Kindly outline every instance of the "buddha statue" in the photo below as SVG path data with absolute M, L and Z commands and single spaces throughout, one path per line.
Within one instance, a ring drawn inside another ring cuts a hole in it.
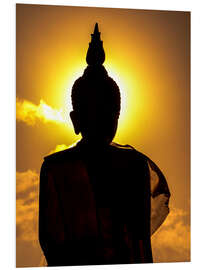
M 120 92 L 117 84 L 108 74 L 103 64 L 105 60 L 105 55 L 97 23 L 96 24 L 86 56 L 87 66 L 82 76 L 76 80 L 72 88 L 72 101 L 73 109 L 70 115 L 76 134 L 82 133 L 82 140 L 75 146 L 45 157 L 41 168 L 40 181 L 39 220 L 39 241 L 49 266 L 92 265 L 142 263 L 152 263 L 151 236 L 164 221 L 169 212 L 168 205 L 170 194 L 166 180 L 162 172 L 152 160 L 129 145 L 119 145 L 113 141 L 117 128 L 120 110 Z

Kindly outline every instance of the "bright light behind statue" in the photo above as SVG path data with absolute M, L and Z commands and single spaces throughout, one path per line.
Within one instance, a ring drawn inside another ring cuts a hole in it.
M 133 80 L 128 80 L 123 73 L 119 71 L 119 66 L 117 67 L 107 61 L 104 65 L 107 71 L 109 76 L 112 77 L 119 87 L 121 96 L 121 107 L 119 119 L 118 129 L 121 133 L 119 138 L 128 131 L 129 124 L 133 122 L 135 125 L 135 113 L 137 114 L 136 117 L 140 116 L 136 112 L 138 108 L 139 97 L 138 96 L 138 92 L 132 90 L 136 89 L 136 85 L 133 85 Z M 75 80 L 81 76 L 82 76 L 84 70 L 84 66 L 80 65 L 81 66 L 75 66 L 73 70 L 68 72 L 67 76 L 60 85 L 58 84 L 59 87 L 57 92 L 63 91 L 63 99 L 61 104 L 61 108 L 63 113 L 66 120 L 66 124 L 65 122 L 63 126 L 71 132 L 73 127 L 69 115 L 72 109 L 71 90 Z
M 112 48 L 106 56 L 106 60 L 103 65 L 108 73 L 108 76 L 112 78 L 116 83 L 120 89 L 121 101 L 121 107 L 118 125 L 118 129 L 116 135 L 114 139 L 121 143 L 124 139 L 128 133 L 131 126 L 135 127 L 141 113 L 143 113 L 143 108 L 140 107 L 141 100 L 139 94 L 139 90 L 136 85 L 136 74 L 131 74 L 123 68 L 123 64 L 112 58 L 111 53 Z M 84 56 L 80 56 L 80 61 L 75 62 L 78 59 L 74 59 L 75 65 L 73 63 L 71 69 L 65 70 L 59 75 L 61 75 L 55 84 L 57 86 L 56 93 L 60 93 L 61 98 L 61 102 L 60 109 L 62 110 L 65 120 L 66 120 L 64 124 L 65 132 L 69 131 L 74 136 L 73 128 L 71 120 L 69 114 L 72 110 L 71 92 L 74 83 L 78 78 L 82 76 L 87 63 L 84 62 L 85 56 L 88 51 L 84 51 Z M 101 45 L 102 47 L 102 41 L 100 41 Z M 104 48 L 105 50 L 105 43 Z M 64 66 L 65 68 L 65 61 Z

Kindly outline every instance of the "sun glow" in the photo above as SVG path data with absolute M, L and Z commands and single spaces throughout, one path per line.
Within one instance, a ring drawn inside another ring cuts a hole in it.
M 69 71 L 64 78 L 61 84 L 60 88 L 63 92 L 63 96 L 62 94 L 63 100 L 61 104 L 62 108 L 62 109 L 65 115 L 66 115 L 66 119 L 67 123 L 70 128 L 73 128 L 73 126 L 69 115 L 72 110 L 72 106 L 71 95 L 72 87 L 75 81 L 76 80 L 83 75 L 83 74 L 85 67 L 81 65 L 76 66 L 71 70 L 73 71 Z
M 121 96 L 121 108 L 118 125 L 118 129 L 116 134 L 115 139 L 118 143 L 125 144 L 126 140 L 130 138 L 132 129 L 136 129 L 137 125 L 139 125 L 140 117 L 143 113 L 143 108 L 142 99 L 140 94 L 140 90 L 137 84 L 138 81 L 135 75 L 124 69 L 121 63 L 107 61 L 104 64 L 109 76 L 115 80 L 119 87 Z M 55 86 L 56 88 L 55 93 L 60 93 L 60 97 L 61 101 L 58 105 L 58 109 L 60 107 L 67 122 L 63 124 L 65 128 L 64 132 L 67 132 L 67 127 L 69 133 L 73 135 L 73 139 L 77 139 L 79 137 L 74 134 L 73 125 L 69 115 L 72 109 L 71 94 L 72 87 L 76 79 L 82 76 L 85 69 L 87 65 L 84 61 L 78 62 L 71 66 L 71 68 L 61 71 Z M 86 57 L 82 56 L 80 57 L 83 59 Z M 56 96 L 57 101 L 59 96 Z
M 122 77 L 120 75 L 111 65 L 107 66 L 108 75 L 115 80 L 115 81 L 119 87 L 120 91 L 121 99 L 121 107 L 119 119 L 120 123 L 123 123 L 125 119 L 126 115 L 126 111 L 128 100 L 125 89 L 126 89 L 126 84 L 124 80 L 120 78 Z
M 38 113 L 39 115 L 43 115 L 45 120 L 50 121 L 48 120 L 53 121 L 65 123 L 66 122 L 65 120 L 65 116 L 64 118 L 62 109 L 58 110 L 52 108 L 45 103 L 44 104 L 43 100 L 40 100 L 40 105 L 38 109 Z

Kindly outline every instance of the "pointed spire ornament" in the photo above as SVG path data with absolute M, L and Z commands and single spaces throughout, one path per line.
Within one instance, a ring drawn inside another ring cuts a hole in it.
M 89 46 L 86 57 L 86 61 L 89 66 L 97 65 L 101 65 L 104 63 L 105 59 L 105 53 L 103 47 L 103 41 L 101 41 L 100 37 L 100 33 L 98 27 L 98 23 L 95 24 L 94 32 L 95 33 L 91 34 L 91 41 L 89 44 Z
M 100 33 L 99 32 L 98 27 L 98 23 L 95 24 L 94 34 Z
M 103 42 L 100 38 L 100 34 L 98 26 L 98 22 L 95 25 L 93 34 L 91 34 L 91 41 L 88 48 L 86 58 L 87 66 L 84 71 L 82 76 L 77 79 L 74 83 L 72 90 L 72 101 L 73 109 L 79 112 L 95 103 L 98 109 L 97 114 L 100 110 L 102 115 L 105 106 L 115 117 L 119 117 L 120 107 L 120 93 L 119 88 L 115 81 L 110 77 L 109 78 L 108 73 L 103 64 L 105 60 L 105 53 L 103 47 Z

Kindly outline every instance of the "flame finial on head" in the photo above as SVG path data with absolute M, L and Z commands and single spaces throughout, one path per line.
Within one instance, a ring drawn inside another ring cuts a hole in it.
M 98 33 L 99 33 L 98 24 L 97 22 L 95 25 L 94 31 L 94 35 Z
M 91 42 L 89 43 L 89 47 L 87 52 L 86 59 L 87 64 L 91 66 L 96 65 L 101 65 L 104 63 L 105 59 L 105 53 L 103 47 L 103 43 L 100 38 L 100 33 L 98 27 L 98 23 L 95 24 L 94 32 L 95 33 L 91 34 Z

